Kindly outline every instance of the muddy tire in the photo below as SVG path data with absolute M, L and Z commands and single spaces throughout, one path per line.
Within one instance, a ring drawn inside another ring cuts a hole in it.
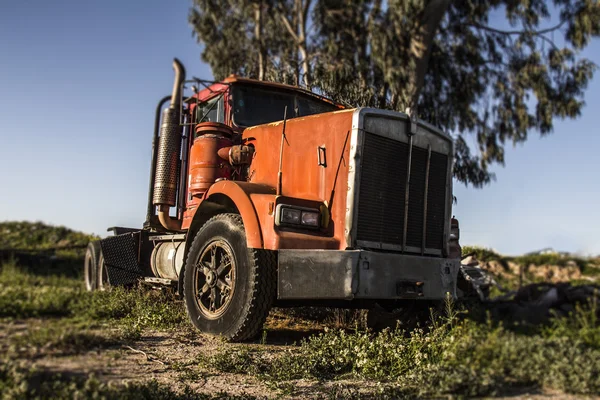
M 189 250 L 185 265 L 183 290 L 186 308 L 189 317 L 194 326 L 203 332 L 221 336 L 230 341 L 244 341 L 254 338 L 260 331 L 276 296 L 276 259 L 274 253 L 265 250 L 249 249 L 246 243 L 246 236 L 241 217 L 236 214 L 221 214 L 212 218 L 198 231 Z
M 97 289 L 97 280 L 96 276 L 99 258 L 101 251 L 100 243 L 97 241 L 88 244 L 84 258 L 84 280 L 85 286 L 87 291 L 92 291 Z

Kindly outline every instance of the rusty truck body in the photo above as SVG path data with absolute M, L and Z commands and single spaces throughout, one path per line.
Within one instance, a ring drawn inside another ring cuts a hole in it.
M 349 109 L 301 88 L 232 76 L 221 82 L 186 81 L 184 67 L 175 59 L 176 76 L 172 94 L 162 100 L 157 108 L 146 220 L 142 229 L 112 227 L 115 235 L 89 245 L 85 263 L 86 286 L 91 290 L 143 281 L 172 286 L 182 295 L 192 323 L 204 332 L 221 335 L 231 340 L 246 340 L 257 335 L 272 306 L 315 305 L 368 308 L 377 305 L 442 299 L 449 294 L 455 297 L 459 268 L 458 223 L 451 218 L 452 194 L 453 143 L 450 136 L 426 122 L 412 120 L 403 113 L 367 108 Z M 183 92 L 188 85 L 205 83 L 205 87 L 186 97 Z

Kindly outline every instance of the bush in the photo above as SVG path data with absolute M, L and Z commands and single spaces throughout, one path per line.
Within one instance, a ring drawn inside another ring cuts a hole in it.
M 182 304 L 174 301 L 173 297 L 163 292 L 151 291 L 144 288 L 126 289 L 118 287 L 105 292 L 88 292 L 84 290 L 82 282 L 74 279 L 54 276 L 41 277 L 21 271 L 15 264 L 5 264 L 0 271 L 0 317 L 6 317 L 22 319 L 37 317 L 50 318 L 65 317 L 85 322 L 102 322 L 115 323 L 125 330 L 128 336 L 136 337 L 144 328 L 171 329 L 176 327 L 187 320 Z
M 562 337 L 567 337 L 576 340 L 580 340 L 587 345 L 595 348 L 600 349 L 600 310 L 597 301 L 597 296 L 591 297 L 590 304 L 578 304 L 573 312 L 569 313 L 568 317 L 562 318 L 553 318 L 550 323 L 549 327 L 544 328 L 542 332 L 545 336 L 553 338 Z
M 568 262 L 573 262 L 583 271 L 586 265 L 587 265 L 587 261 L 583 259 L 578 257 L 568 256 L 562 255 L 558 253 L 549 253 L 547 254 L 537 254 L 525 255 L 514 257 L 509 257 L 510 260 L 522 265 L 527 266 L 532 264 L 537 266 L 542 265 L 557 265 L 562 267 L 567 266 Z
M 262 351 L 242 351 L 229 349 L 212 357 L 206 365 L 220 371 L 253 373 L 270 382 L 280 382 L 301 379 L 336 379 L 348 376 L 393 383 L 401 391 L 390 396 L 426 397 L 453 394 L 468 396 L 482 396 L 494 394 L 514 386 L 543 387 L 574 393 L 595 394 L 600 392 L 600 349 L 591 345 L 578 334 L 580 326 L 567 326 L 551 329 L 544 335 L 517 333 L 491 323 L 479 324 L 470 320 L 459 320 L 455 313 L 447 317 L 438 317 L 430 331 L 418 329 L 408 335 L 399 330 L 387 330 L 377 333 L 358 331 L 349 333 L 343 330 L 330 330 L 303 341 L 298 348 L 285 351 L 275 356 Z
M 52 226 L 39 222 L 15 221 L 7 221 L 5 222 L 0 222 L 0 249 L 5 249 L 40 250 L 58 247 L 86 246 L 89 241 L 98 239 L 97 236 L 71 230 L 63 226 Z
M 462 246 L 462 256 L 465 257 L 472 254 L 475 256 L 478 261 L 488 261 L 497 260 L 499 261 L 503 259 L 503 257 L 490 248 L 486 248 L 477 246 Z

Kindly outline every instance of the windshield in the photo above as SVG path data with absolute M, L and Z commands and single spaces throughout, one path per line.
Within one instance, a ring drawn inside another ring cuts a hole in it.
M 236 125 L 245 127 L 258 125 L 276 121 L 283 120 L 285 107 L 287 106 L 287 118 L 292 118 L 339 110 L 335 105 L 311 96 L 291 91 L 266 88 L 249 85 L 237 85 L 233 87 L 234 120 Z

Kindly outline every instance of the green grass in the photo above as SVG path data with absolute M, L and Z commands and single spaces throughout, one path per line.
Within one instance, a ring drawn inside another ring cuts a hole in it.
M 498 261 L 505 265 L 508 261 L 527 266 L 532 264 L 537 266 L 542 265 L 551 265 L 566 266 L 570 263 L 574 263 L 582 270 L 584 270 L 588 264 L 598 260 L 591 258 L 586 258 L 570 255 L 564 255 L 557 253 L 523 255 L 514 257 L 502 255 L 488 248 L 477 246 L 462 246 L 462 253 L 463 257 L 472 254 L 480 261 L 486 262 L 489 261 Z
M 85 291 L 81 280 L 60 276 L 38 276 L 22 270 L 12 262 L 0 266 L 0 318 L 22 319 L 35 318 L 48 318 L 52 319 L 65 318 L 77 323 L 91 326 L 101 324 L 120 328 L 124 335 L 130 338 L 137 338 L 146 328 L 159 329 L 173 329 L 187 323 L 187 318 L 181 302 L 177 302 L 167 293 L 140 288 L 128 290 L 123 288 L 115 288 L 109 291 L 92 293 Z
M 251 400 L 257 397 L 246 395 L 230 395 L 224 392 L 209 394 L 200 393 L 193 390 L 188 386 L 179 391 L 172 389 L 170 385 L 162 384 L 153 380 L 142 383 L 133 383 L 113 385 L 103 383 L 92 376 L 88 377 L 78 375 L 54 373 L 23 367 L 13 362 L 0 363 L 0 399 L 26 400 L 33 399 L 112 399 L 135 400 L 149 399 L 166 400 L 181 400 L 185 399 L 198 400 L 211 400 L 224 399 Z
M 8 222 L 0 222 L 0 263 L 18 259 L 22 269 L 37 275 L 63 275 L 80 278 L 82 270 L 82 260 L 87 245 L 90 241 L 97 240 L 97 236 L 75 231 L 62 226 L 52 226 L 39 222 L 12 221 Z
M 542 332 L 546 337 L 555 338 L 565 337 L 574 340 L 582 341 L 586 345 L 600 350 L 600 310 L 598 302 L 598 297 L 600 297 L 600 293 L 596 293 L 596 297 L 592 298 L 589 304 L 578 304 L 573 312 L 564 318 L 555 318 L 550 321 L 550 327 L 542 327 Z
M 497 253 L 492 249 L 476 246 L 462 246 L 462 256 L 465 257 L 471 254 L 475 256 L 477 260 L 482 261 L 490 261 L 495 260 L 499 261 L 503 259 L 503 256 Z
M 27 331 L 11 336 L 2 346 L 9 349 L 0 366 L 0 398 L 44 398 L 205 399 L 232 398 L 225 393 L 207 395 L 194 392 L 186 384 L 198 380 L 211 370 L 236 374 L 251 374 L 279 393 L 293 394 L 296 380 L 327 381 L 345 379 L 356 382 L 379 382 L 381 390 L 374 397 L 382 398 L 460 396 L 489 396 L 516 387 L 541 388 L 576 394 L 600 394 L 600 331 L 597 304 L 581 305 L 566 318 L 555 318 L 546 326 L 520 330 L 499 323 L 477 322 L 464 310 L 458 311 L 449 303 L 445 316 L 435 316 L 430 329 L 418 329 L 410 333 L 394 330 L 373 333 L 362 329 L 332 329 L 305 339 L 298 346 L 273 351 L 260 345 L 224 345 L 220 351 L 172 366 L 182 386 L 177 390 L 153 381 L 124 385 L 107 385 L 94 378 L 72 372 L 60 374 L 34 370 L 21 363 L 41 349 L 46 353 L 63 356 L 119 346 L 122 342 L 140 338 L 146 330 L 189 330 L 190 325 L 182 304 L 174 299 L 169 293 L 139 288 L 129 290 L 118 288 L 105 292 L 85 292 L 81 277 L 81 257 L 76 253 L 66 253 L 57 260 L 24 266 L 13 260 L 0 266 L 0 318 L 10 323 L 21 321 L 28 325 Z M 5 233 L 4 243 L 42 249 L 57 245 L 86 243 L 89 237 L 60 228 L 47 228 L 42 225 L 11 223 L 0 225 L 0 238 Z M 463 254 L 474 252 L 480 261 L 518 262 L 565 265 L 571 258 L 560 260 L 546 255 L 509 258 L 487 249 L 464 247 Z M 328 394 L 329 398 L 361 398 L 360 392 L 343 384 L 333 386 Z M 590 276 L 599 271 L 600 260 L 573 260 Z M 338 315 L 338 325 L 357 318 L 351 311 Z
M 51 352 L 56 355 L 71 355 L 83 353 L 98 349 L 111 347 L 120 345 L 119 341 L 110 333 L 102 332 L 102 334 L 68 323 L 56 323 L 39 326 L 30 326 L 25 334 L 18 334 L 9 338 L 10 354 L 26 355 L 33 352 L 34 353 L 42 349 L 47 352 Z
M 91 235 L 80 232 L 74 231 L 63 226 L 52 226 L 39 222 L 15 221 L 0 222 L 0 249 L 10 249 L 41 250 L 58 247 L 86 246 L 89 241 L 99 239 L 95 235 Z
M 259 348 L 229 347 L 210 357 L 200 360 L 200 366 L 222 372 L 255 374 L 265 381 L 278 384 L 299 379 L 320 380 L 333 380 L 343 378 L 356 378 L 390 384 L 391 396 L 423 397 L 448 395 L 475 396 L 493 395 L 516 386 L 544 388 L 579 394 L 600 394 L 600 332 L 595 315 L 596 310 L 581 308 L 569 318 L 536 332 L 522 333 L 507 329 L 498 324 L 480 324 L 466 318 L 459 318 L 457 312 L 450 307 L 446 317 L 436 317 L 433 327 L 427 331 L 418 329 L 407 335 L 402 331 L 388 330 L 381 332 L 330 330 L 303 341 L 297 349 L 282 352 L 274 356 Z

